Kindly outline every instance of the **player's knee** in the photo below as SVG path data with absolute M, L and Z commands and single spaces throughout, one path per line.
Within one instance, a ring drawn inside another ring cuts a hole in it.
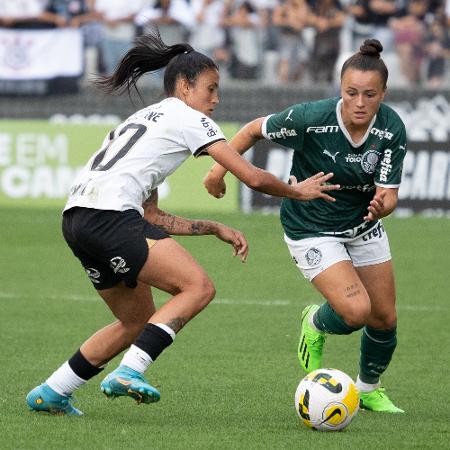
M 370 314 L 371 309 L 370 307 L 370 303 L 365 303 L 361 304 L 353 304 L 349 306 L 343 315 L 343 319 L 347 325 L 355 329 L 361 328 L 365 325 Z
M 210 279 L 207 274 L 203 272 L 192 276 L 188 284 L 184 286 L 184 291 L 190 293 L 190 297 L 195 300 L 197 309 L 200 310 L 206 307 L 216 295 L 216 289 L 213 283 Z
M 199 301 L 202 307 L 207 306 L 214 298 L 216 294 L 216 290 L 213 283 L 206 274 L 202 276 L 197 285 L 197 288 L 199 292 Z
M 379 329 L 390 330 L 396 328 L 397 324 L 397 315 L 395 311 L 393 311 L 382 315 L 376 316 L 372 318 L 371 323 L 374 327 L 374 328 Z

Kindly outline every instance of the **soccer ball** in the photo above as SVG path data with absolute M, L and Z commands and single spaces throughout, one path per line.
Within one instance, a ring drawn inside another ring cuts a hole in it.
M 313 429 L 324 431 L 334 431 L 341 430 L 346 427 L 350 423 L 357 413 L 359 409 L 359 392 L 353 380 L 345 373 L 337 369 L 323 368 L 314 371 L 310 373 L 301 380 L 295 392 L 295 408 L 299 416 L 305 425 Z

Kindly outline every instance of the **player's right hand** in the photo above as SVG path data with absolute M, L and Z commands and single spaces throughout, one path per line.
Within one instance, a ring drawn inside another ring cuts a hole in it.
M 226 193 L 226 184 L 223 178 L 217 178 L 212 175 L 211 172 L 208 172 L 203 181 L 205 187 L 209 194 L 217 198 L 222 198 Z
M 294 175 L 290 177 L 290 184 L 300 193 L 299 200 L 306 201 L 320 198 L 329 202 L 333 202 L 337 200 L 328 194 L 327 192 L 341 188 L 339 184 L 330 184 L 326 183 L 335 175 L 332 173 L 324 174 L 324 172 L 320 172 L 304 180 L 299 183 Z

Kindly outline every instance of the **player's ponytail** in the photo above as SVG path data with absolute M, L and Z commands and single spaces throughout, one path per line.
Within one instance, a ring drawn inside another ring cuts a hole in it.
M 360 50 L 347 59 L 344 63 L 341 70 L 341 79 L 348 68 L 364 71 L 377 71 L 381 76 L 385 88 L 388 80 L 388 70 L 380 55 L 383 50 L 382 44 L 377 39 L 366 39 L 360 47 Z
M 166 67 L 164 78 L 164 89 L 167 96 L 173 95 L 176 81 L 179 76 L 184 76 L 189 82 L 193 82 L 198 73 L 208 68 L 218 69 L 216 65 L 209 57 L 195 51 L 188 43 L 181 43 L 168 46 L 162 40 L 157 28 L 152 32 L 138 37 L 135 41 L 135 45 L 127 52 L 118 65 L 113 74 L 98 79 L 95 83 L 109 93 L 116 91 L 120 93 L 126 91 L 130 94 L 131 87 L 137 90 L 136 83 L 142 75 L 158 71 Z

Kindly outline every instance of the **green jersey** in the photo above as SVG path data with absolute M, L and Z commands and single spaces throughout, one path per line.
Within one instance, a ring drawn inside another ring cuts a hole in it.
M 366 133 L 360 142 L 355 143 L 344 126 L 340 111 L 342 102 L 340 98 L 322 100 L 294 105 L 279 113 L 266 117 L 262 129 L 264 137 L 293 150 L 291 173 L 299 182 L 319 172 L 334 173 L 330 183 L 340 185 L 340 190 L 330 192 L 336 198 L 336 202 L 328 202 L 322 199 L 303 201 L 283 198 L 280 214 L 281 222 L 288 237 L 295 240 L 316 236 L 331 235 L 347 235 L 351 237 L 370 227 L 374 223 L 364 223 L 363 218 L 367 213 L 367 208 L 374 195 L 376 185 L 396 189 L 400 184 L 403 160 L 406 153 L 406 133 L 404 124 L 396 112 L 386 104 L 381 104 L 378 112 L 369 125 Z

